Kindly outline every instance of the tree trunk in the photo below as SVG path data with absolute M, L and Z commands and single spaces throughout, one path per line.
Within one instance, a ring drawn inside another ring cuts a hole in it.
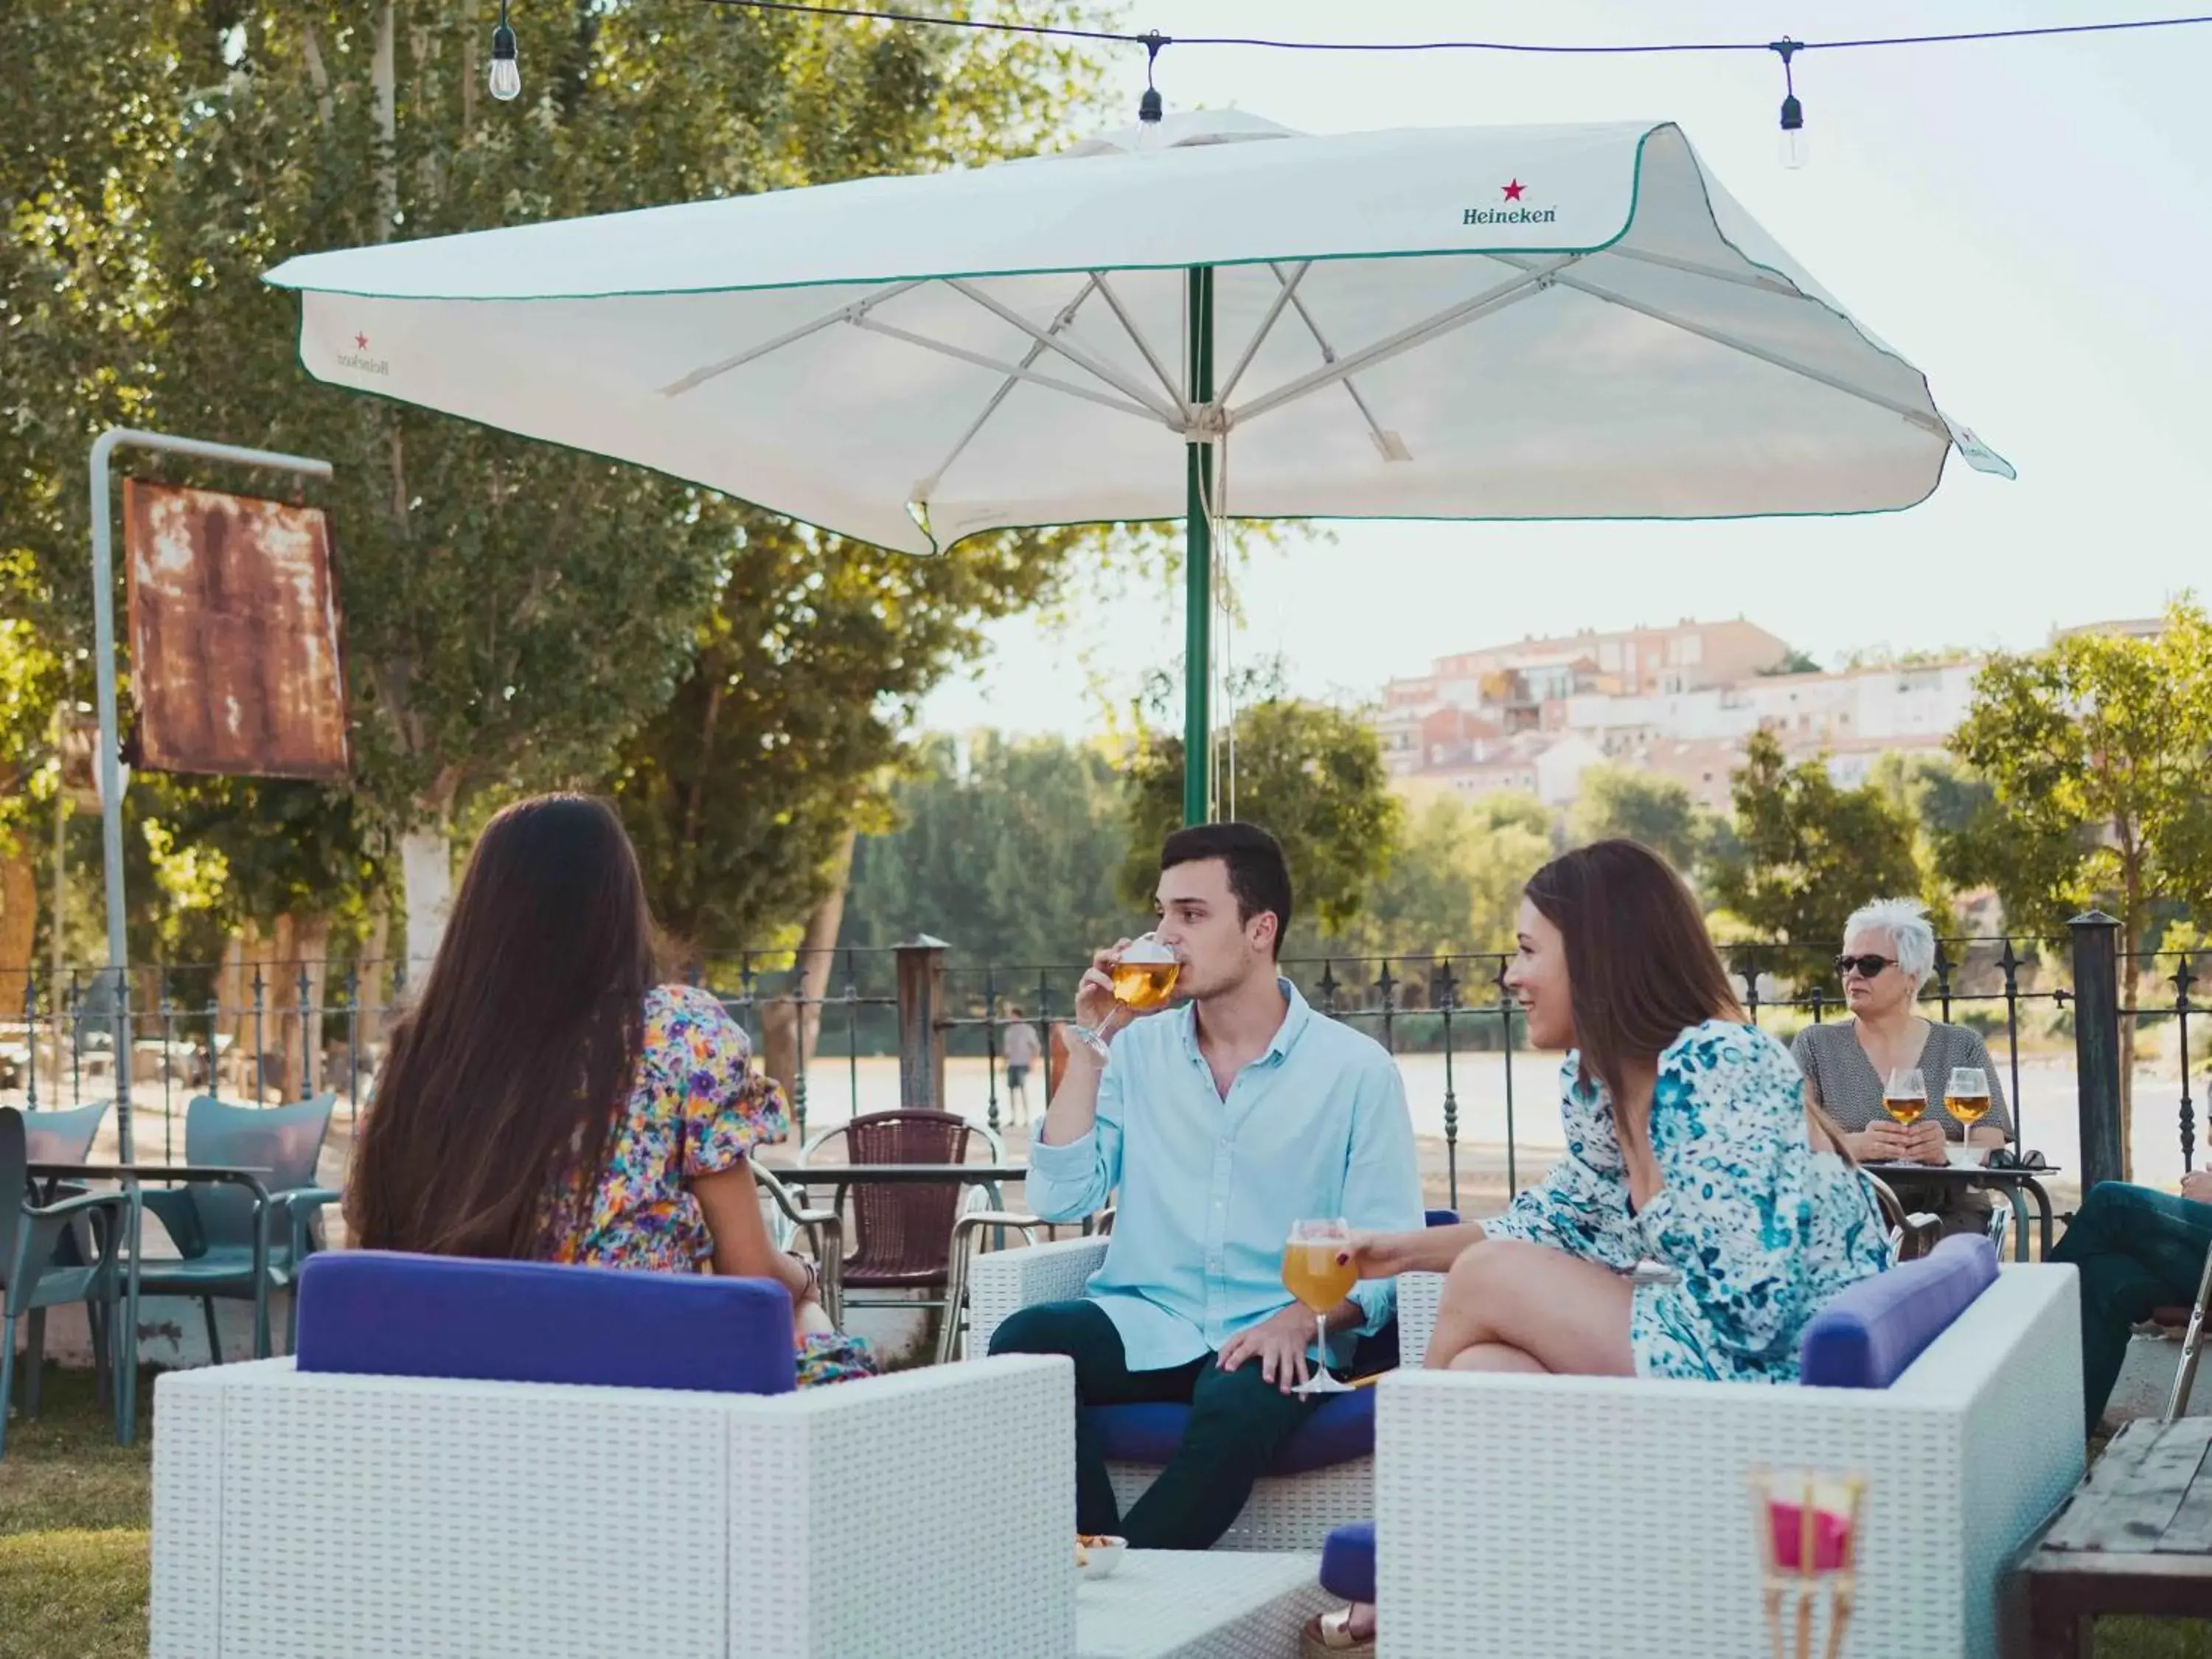
M 269 1042 L 272 1053 L 270 1084 L 279 1100 L 307 1099 L 320 1091 L 322 1074 L 321 1019 L 331 924 L 327 915 L 286 914 L 276 918 L 272 964 L 266 969 Z M 301 994 L 303 973 L 306 977 L 307 999 L 303 1006 Z
M 834 858 L 830 890 L 812 911 L 797 950 L 797 998 L 781 998 L 763 1008 L 763 1066 L 767 1073 L 782 1087 L 788 1100 L 797 1103 L 797 1080 L 805 1066 L 811 1065 L 817 1048 L 822 1021 L 822 1001 L 829 988 L 834 963 L 834 949 L 842 925 L 857 836 L 857 830 L 848 828 Z
M 389 889 L 380 890 L 372 900 L 370 929 L 356 972 L 356 998 L 360 1040 L 362 1045 L 380 1044 L 389 1029 L 392 978 L 390 963 L 392 904 Z
M 38 866 L 26 842 L 14 850 L 0 851 L 0 1021 L 11 1022 L 21 1016 L 34 963 L 36 924 L 38 916 Z
M 406 987 L 418 986 L 436 955 L 447 924 L 454 892 L 449 838 L 442 817 L 426 826 L 409 830 L 399 841 L 402 896 L 406 921 L 403 963 Z

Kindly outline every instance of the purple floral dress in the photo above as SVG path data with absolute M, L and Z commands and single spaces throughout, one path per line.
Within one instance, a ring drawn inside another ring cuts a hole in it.
M 613 1131 L 599 1184 L 580 1227 L 573 1206 L 549 1205 L 544 1255 L 552 1261 L 638 1271 L 689 1273 L 705 1271 L 713 1254 L 713 1239 L 690 1182 L 742 1163 L 757 1144 L 781 1139 L 788 1127 L 780 1085 L 752 1068 L 750 1039 L 710 993 L 693 988 L 663 985 L 647 994 L 643 1047 L 635 1085 Z M 875 1363 L 865 1343 L 840 1334 L 804 1336 L 799 1341 L 799 1382 L 808 1386 L 875 1373 Z

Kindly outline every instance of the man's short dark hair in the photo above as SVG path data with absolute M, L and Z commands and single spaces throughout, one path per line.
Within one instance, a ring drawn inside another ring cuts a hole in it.
M 1273 949 L 1278 956 L 1291 921 L 1293 899 L 1291 883 L 1282 847 L 1273 835 L 1254 823 L 1228 822 L 1188 827 L 1169 835 L 1163 846 L 1159 866 L 1163 873 L 1187 864 L 1218 860 L 1225 865 L 1231 891 L 1237 902 L 1240 923 L 1248 923 L 1256 914 L 1273 913 L 1277 922 Z

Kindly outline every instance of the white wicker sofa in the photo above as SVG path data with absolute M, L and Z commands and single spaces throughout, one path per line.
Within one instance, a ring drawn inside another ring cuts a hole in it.
M 1998 1652 L 1999 1584 L 2013 1555 L 2072 1489 L 2084 1466 L 2077 1285 L 2071 1267 L 2008 1267 L 1885 1389 L 1401 1371 L 1379 1383 L 1375 1539 L 1381 1659 L 1635 1654 L 1638 1659 L 1697 1659 L 1768 1651 L 1748 1480 L 1755 1466 L 1858 1473 L 1868 1479 L 1856 1608 L 1846 1653 L 1981 1659 Z M 1400 1281 L 1401 1318 L 1428 1331 L 1440 1279 L 1410 1274 Z
M 1071 1367 L 1063 1359 L 1014 1358 L 789 1392 L 789 1307 L 777 1290 L 762 1318 L 783 1353 L 785 1392 L 721 1393 L 696 1381 L 661 1388 L 374 1373 L 376 1344 L 413 1322 L 385 1304 L 356 1304 L 354 1361 L 317 1370 L 319 1262 L 312 1261 L 302 1285 L 301 1356 L 162 1376 L 154 1463 L 152 1651 L 159 1659 L 600 1659 L 635 1653 L 692 1659 L 912 1659 L 916 1654 L 1038 1659 L 1076 1651 Z M 651 1328 L 616 1329 L 602 1309 L 570 1310 L 566 1334 L 590 1366 L 658 1364 Z M 703 1322 L 688 1307 L 662 1328 L 727 1328 L 727 1294 L 749 1282 L 667 1278 L 676 1294 L 721 1296 Z M 495 1333 L 461 1361 L 482 1364 Z M 968 1500 L 988 1480 L 989 1502 Z
M 1298 1474 L 1262 1478 L 1238 1519 L 1215 1547 L 1229 1551 L 1318 1551 L 1334 1527 L 1372 1513 L 1373 1458 L 1363 1456 Z M 1024 1307 L 1080 1297 L 1089 1279 L 1103 1262 L 1109 1241 L 1103 1237 L 1084 1237 L 979 1255 L 969 1267 L 969 1358 L 988 1353 L 991 1335 L 1000 1323 Z M 1109 1461 L 1109 1468 L 1117 1498 L 1125 1511 L 1148 1487 L 1159 1470 L 1153 1464 Z M 1432 1286 L 1416 1310 L 1400 1310 L 1401 1352 L 1416 1357 L 1425 1350 L 1435 1305 Z

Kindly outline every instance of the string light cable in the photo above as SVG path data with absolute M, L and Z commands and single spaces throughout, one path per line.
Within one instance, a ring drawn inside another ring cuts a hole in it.
M 1025 23 L 1009 20 L 949 16 L 889 7 L 828 3 L 818 0 L 703 0 L 703 3 L 759 13 L 829 21 L 857 21 L 1140 46 L 1147 51 L 1146 88 L 1139 110 L 1140 133 L 1157 133 L 1162 100 L 1152 80 L 1160 52 L 1168 46 L 1352 54 L 1448 52 L 1481 52 L 1553 56 L 1618 56 L 1771 52 L 1780 59 L 1785 85 L 1779 125 L 1784 165 L 1802 167 L 1808 157 L 1803 106 L 1794 88 L 1793 58 L 1808 52 L 1928 46 L 2136 32 L 2212 24 L 2212 14 L 1809 41 L 1711 40 L 1571 43 L 1456 39 L 1389 40 L 1295 40 L 1240 35 L 1168 36 L 1156 30 L 1138 33 L 1068 24 Z M 521 90 L 515 36 L 507 19 L 507 0 L 501 0 L 500 20 L 493 38 L 490 87 L 495 98 L 512 100 Z

